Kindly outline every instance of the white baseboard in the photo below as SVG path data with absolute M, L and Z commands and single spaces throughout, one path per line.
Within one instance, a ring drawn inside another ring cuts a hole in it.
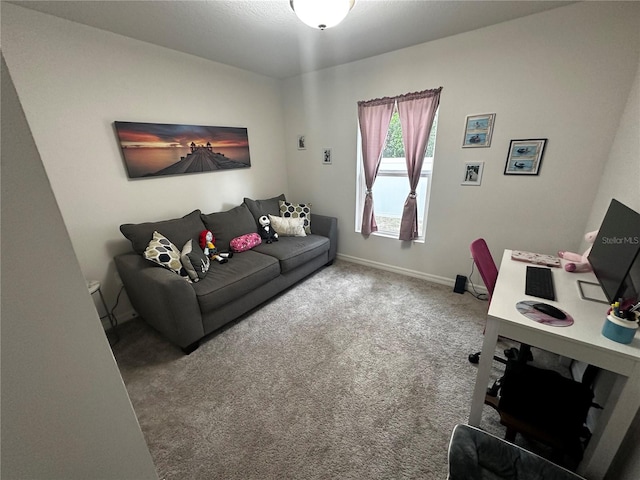
M 341 260 L 395 273 L 421 279 L 435 283 L 453 287 L 455 283 L 455 279 L 428 274 L 413 270 L 373 261 L 338 253 L 337 258 Z M 487 293 L 486 288 L 479 286 L 475 286 L 475 290 L 479 293 Z

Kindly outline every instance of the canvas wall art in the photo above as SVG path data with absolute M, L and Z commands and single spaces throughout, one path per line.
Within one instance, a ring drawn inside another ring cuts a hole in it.
M 247 129 L 240 127 L 201 126 L 169 124 L 122 122 L 116 121 L 114 125 L 118 137 L 129 178 L 151 178 L 161 176 L 207 172 L 243 168 L 249 168 L 251 164 Z

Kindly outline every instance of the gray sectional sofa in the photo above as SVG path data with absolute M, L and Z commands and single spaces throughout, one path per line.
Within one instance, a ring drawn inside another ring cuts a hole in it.
M 247 251 L 236 253 L 224 265 L 213 261 L 205 277 L 196 283 L 191 283 L 170 270 L 145 259 L 142 255 L 156 230 L 180 248 L 191 239 L 197 239 L 202 230 L 211 230 L 215 237 L 216 249 L 228 250 L 230 241 L 235 237 L 258 231 L 258 218 L 262 215 L 280 215 L 279 200 L 286 201 L 283 195 L 264 200 L 245 199 L 242 204 L 228 211 L 206 214 L 196 210 L 181 218 L 140 224 L 122 224 L 120 230 L 131 243 L 134 251 L 114 257 L 116 267 L 132 305 L 145 321 L 186 353 L 190 353 L 197 348 L 201 339 L 264 302 L 335 259 L 337 243 L 337 218 L 312 213 L 310 225 L 311 234 L 303 237 L 280 237 L 277 242 L 261 244 Z

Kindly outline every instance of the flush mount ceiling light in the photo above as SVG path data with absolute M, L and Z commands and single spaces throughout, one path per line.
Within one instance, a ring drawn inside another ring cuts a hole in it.
M 293 10 L 301 21 L 311 27 L 323 30 L 334 26 L 340 23 L 354 6 L 355 0 L 290 0 L 290 5 Z

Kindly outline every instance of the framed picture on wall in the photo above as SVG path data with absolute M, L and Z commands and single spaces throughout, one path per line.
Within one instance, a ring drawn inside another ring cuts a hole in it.
M 490 147 L 493 128 L 495 120 L 495 113 L 490 114 L 470 115 L 466 117 L 463 143 L 462 147 L 465 148 Z
M 505 175 L 538 175 L 547 139 L 525 139 L 521 140 L 511 140 L 504 172 Z
M 468 185 L 479 186 L 481 183 L 483 171 L 484 162 L 465 162 L 464 166 L 463 179 L 460 185 Z
M 251 167 L 248 133 L 247 128 L 241 127 L 206 126 L 171 124 L 126 122 L 116 121 L 114 125 L 129 178 L 156 178 L 162 176 L 221 171 Z
M 332 162 L 332 156 L 331 149 L 329 148 L 324 148 L 323 151 L 323 159 L 322 163 L 326 165 L 330 165 Z

